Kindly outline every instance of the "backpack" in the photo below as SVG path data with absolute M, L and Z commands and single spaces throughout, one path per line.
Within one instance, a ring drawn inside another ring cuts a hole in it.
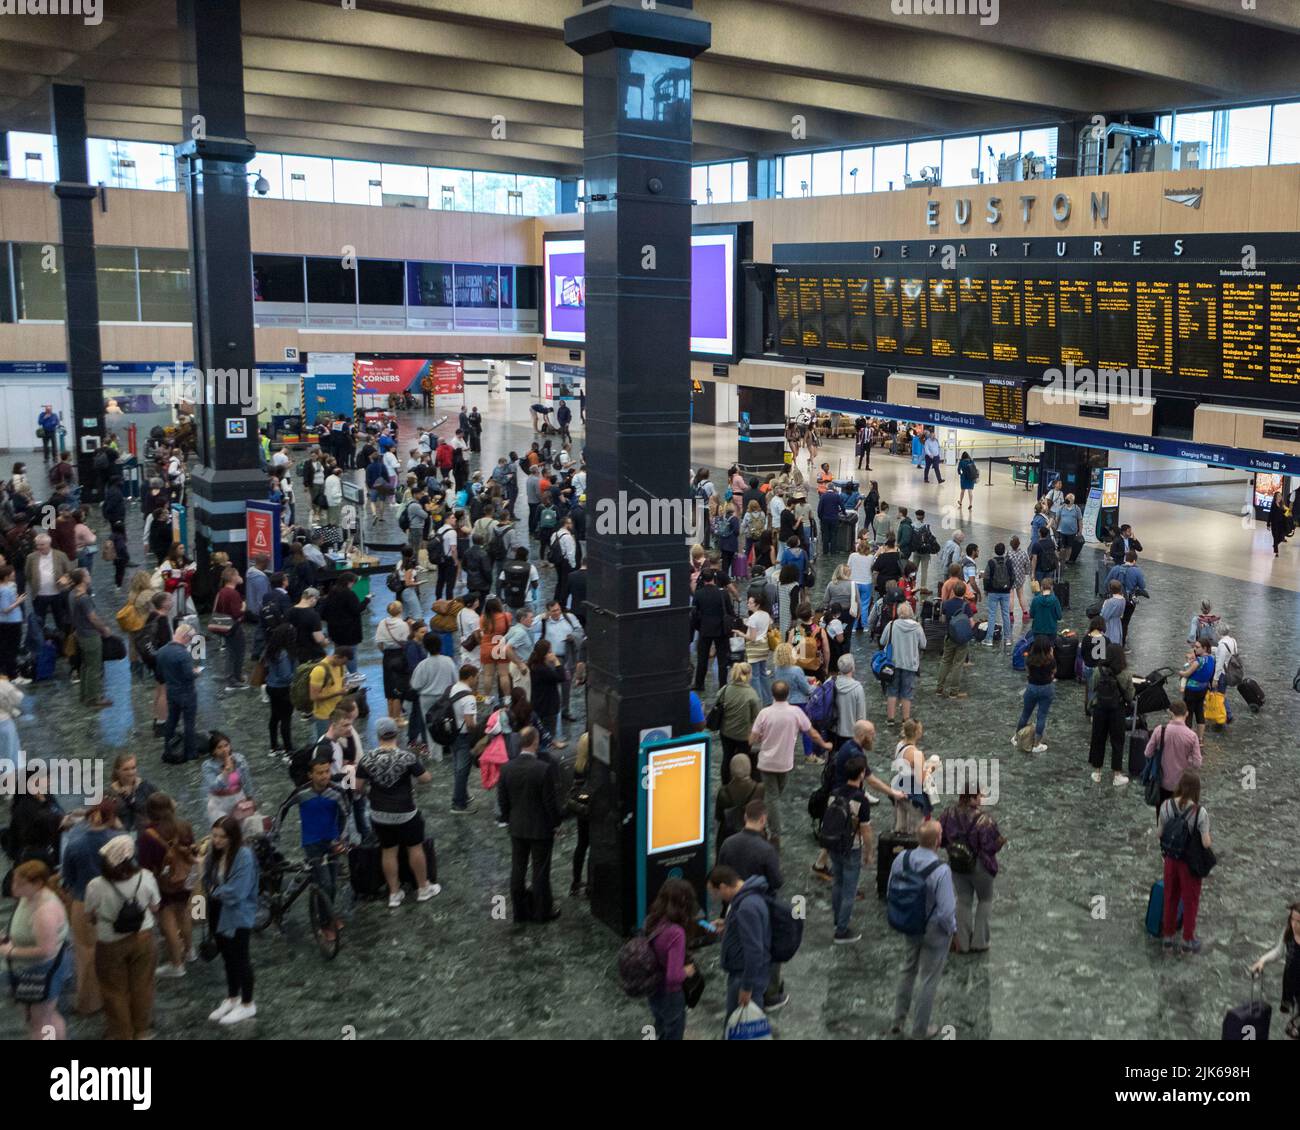
M 546 506 L 541 509 L 538 518 L 538 530 L 550 530 L 555 528 L 558 524 L 558 517 L 556 509 L 552 506 Z
M 526 562 L 515 561 L 507 564 L 503 572 L 504 576 L 501 585 L 501 594 L 511 608 L 518 608 L 523 604 L 531 577 L 531 566 Z
M 277 601 L 269 598 L 269 594 L 264 598 L 259 614 L 259 621 L 264 633 L 268 635 L 273 630 L 286 622 L 285 613 L 281 604 Z
M 1041 538 L 1034 544 L 1037 556 L 1037 572 L 1051 572 L 1057 570 L 1058 564 L 1055 544 L 1050 538 Z
M 506 554 L 505 533 L 505 528 L 497 524 L 493 529 L 488 542 L 487 552 L 489 560 L 494 562 L 505 559 Z
M 987 593 L 1009 593 L 1012 586 L 1012 577 L 1009 563 L 1005 557 L 994 556 L 990 560 L 986 571 L 985 586 Z
M 551 540 L 548 548 L 547 559 L 549 563 L 558 569 L 563 566 L 567 566 L 567 559 L 564 555 L 560 538 L 557 536 Z
M 143 879 L 143 872 L 138 877 L 135 891 L 129 899 L 124 899 L 122 904 L 113 921 L 112 926 L 115 933 L 127 935 L 138 933 L 144 925 L 146 911 L 143 905 L 137 900 Z
M 441 565 L 447 559 L 442 535 L 451 527 L 444 523 L 428 538 L 426 548 L 428 559 L 431 565 Z
M 322 738 L 293 752 L 290 756 L 287 769 L 289 778 L 295 787 L 305 785 L 310 777 L 310 768 Z
M 425 718 L 430 738 L 442 747 L 450 747 L 460 732 L 455 704 L 473 693 L 462 687 L 453 695 L 451 687 L 441 695 L 429 709 Z
M 647 997 L 658 989 L 663 979 L 663 972 L 649 937 L 643 932 L 639 932 L 622 945 L 617 958 L 619 981 L 627 995 L 634 998 Z
M 857 820 L 852 814 L 849 797 L 836 791 L 829 796 L 821 821 L 817 837 L 819 844 L 829 852 L 843 854 L 852 851 L 857 833 Z
M 161 893 L 177 893 L 188 889 L 190 877 L 196 862 L 194 845 L 184 845 L 178 841 L 173 843 L 162 839 L 155 829 L 150 828 L 145 831 L 165 847 L 164 863 L 156 875 Z
M 713 519 L 711 528 L 714 536 L 720 538 L 725 538 L 731 535 L 731 516 L 720 514 Z
M 969 838 L 983 817 L 979 813 L 976 817 L 961 833 L 961 838 L 949 842 L 947 846 L 948 863 L 953 873 L 966 874 L 973 874 L 978 855 Z
M 1096 702 L 1107 707 L 1116 707 L 1122 702 L 1122 696 L 1118 680 L 1109 666 L 1100 664 L 1096 667 L 1097 675 L 1097 680 L 1094 697 Z
M 1174 817 L 1166 822 L 1160 841 L 1162 856 L 1174 860 L 1182 860 L 1186 858 L 1194 830 L 1194 823 L 1199 806 L 1194 804 L 1180 811 L 1174 804 Z
M 406 586 L 402 578 L 400 568 L 395 568 L 386 578 L 386 586 L 395 594 L 400 594 Z
M 927 524 L 916 528 L 914 539 L 914 551 L 920 555 L 930 555 L 940 552 L 941 548 L 935 536 Z
M 1013 670 L 1025 670 L 1027 665 L 1027 654 L 1032 643 L 1031 635 L 1025 635 L 1013 645 L 1011 657 L 1011 665 Z
M 795 916 L 789 900 L 779 899 L 769 892 L 764 892 L 763 896 L 767 904 L 769 912 L 770 936 L 769 956 L 771 961 L 780 964 L 788 963 L 797 953 L 802 941 L 804 920 Z M 732 902 L 733 911 L 739 899 Z
M 768 594 L 768 584 L 764 575 L 751 580 L 746 594 L 747 598 L 756 600 L 763 609 L 771 614 L 773 610 Z
M 1195 635 L 1195 642 L 1204 642 L 1214 645 L 1217 641 L 1216 631 L 1213 622 L 1198 618 Z
M 889 879 L 887 895 L 887 916 L 889 924 L 892 928 L 908 936 L 920 936 L 925 933 L 931 913 L 926 911 L 927 893 L 926 878 L 941 865 L 937 859 L 919 872 L 912 867 L 913 848 L 903 853 L 901 869 Z
M 295 669 L 290 686 L 290 696 L 293 707 L 298 711 L 304 713 L 312 713 L 313 705 L 310 695 L 310 678 L 314 669 L 324 661 L 320 660 L 311 660 L 301 664 Z
M 746 536 L 751 540 L 756 540 L 762 535 L 766 528 L 766 522 L 761 512 L 747 514 L 744 523 Z
M 404 506 L 398 518 L 398 524 L 400 529 L 404 532 L 409 532 L 410 526 L 409 507 Z
M 836 717 L 836 702 L 835 679 L 827 679 L 817 686 L 802 707 L 813 727 L 823 733 L 833 730 Z
M 1244 668 L 1238 651 L 1231 651 L 1224 665 L 1225 684 L 1229 687 L 1235 687 L 1240 685 L 1244 679 Z
M 955 645 L 961 646 L 970 642 L 974 630 L 969 615 L 964 611 L 949 617 L 947 628 L 947 636 Z

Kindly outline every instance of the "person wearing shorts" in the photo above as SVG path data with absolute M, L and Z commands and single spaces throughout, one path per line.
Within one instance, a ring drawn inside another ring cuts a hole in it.
M 1179 675 L 1186 680 L 1183 695 L 1188 711 L 1189 719 L 1194 719 L 1197 736 L 1203 740 L 1205 729 L 1205 699 L 1215 680 L 1215 661 L 1213 653 L 1216 644 L 1199 639 L 1187 655 L 1188 662 Z
M 504 639 L 513 621 L 511 615 L 502 609 L 500 601 L 493 597 L 487 600 L 480 621 L 480 662 L 479 691 L 490 698 L 498 695 L 503 702 L 508 701 L 511 688 L 510 664 L 508 658 L 497 661 L 492 654 L 494 646 Z
M 424 902 L 440 893 L 440 885 L 429 881 L 429 864 L 423 848 L 424 824 L 414 798 L 414 783 L 426 784 L 432 780 L 432 774 L 414 753 L 397 745 L 398 726 L 395 719 L 384 717 L 375 725 L 379 746 L 364 754 L 357 764 L 356 779 L 364 785 L 369 804 L 369 818 L 381 849 L 381 865 L 389 893 L 388 908 L 396 909 L 406 897 L 399 880 L 399 852 L 405 852 L 417 886 L 417 901 Z
M 925 634 L 910 604 L 904 601 L 898 608 L 894 620 L 887 624 L 881 636 L 881 647 L 891 649 L 895 673 L 886 690 L 888 724 L 894 724 L 896 708 L 901 700 L 901 716 L 904 723 L 910 719 L 916 679 L 920 666 L 920 652 L 925 646 Z

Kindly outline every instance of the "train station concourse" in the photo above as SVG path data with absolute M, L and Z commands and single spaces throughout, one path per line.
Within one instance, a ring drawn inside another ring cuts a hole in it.
M 381 1071 L 400 1040 L 877 1040 L 901 1067 L 913 1041 L 964 1042 L 980 1064 L 1005 1040 L 1049 1071 L 1057 1042 L 1090 1040 L 1085 1106 L 1252 1103 L 1281 1085 L 1276 1045 L 1300 1039 L 1300 753 L 1300 12 L 1217 0 L 798 0 L 596 1 L 29 0 L 0 7 L 0 915 L 1 1038 L 45 1095 L 163 1106 L 194 1041 L 219 1041 L 241 1074 L 267 1041 L 344 1040 Z

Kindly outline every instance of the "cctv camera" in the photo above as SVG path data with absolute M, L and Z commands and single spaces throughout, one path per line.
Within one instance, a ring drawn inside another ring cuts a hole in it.
M 254 184 L 254 191 L 260 196 L 266 196 L 270 187 L 268 179 L 259 174 Z

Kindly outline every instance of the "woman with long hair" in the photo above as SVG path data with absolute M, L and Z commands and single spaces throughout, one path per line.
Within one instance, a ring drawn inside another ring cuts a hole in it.
M 1046 752 L 1047 747 L 1043 740 L 1048 716 L 1055 697 L 1056 661 L 1053 638 L 1041 635 L 1034 637 L 1026 656 L 1027 683 L 1023 696 L 1022 712 L 1015 728 L 1016 733 L 1028 725 L 1031 714 L 1037 712 L 1033 745 L 1026 751 L 1036 753 Z M 1013 734 L 1012 745 L 1018 744 Z
M 1163 848 L 1166 825 L 1176 819 L 1186 820 L 1188 849 L 1180 858 L 1164 857 L 1164 897 L 1162 931 L 1162 949 L 1167 954 L 1174 952 L 1176 927 L 1175 914 L 1180 905 L 1183 913 L 1182 926 L 1183 933 L 1182 952 L 1185 956 L 1199 953 L 1202 941 L 1195 935 L 1203 877 L 1192 869 L 1192 860 L 1210 850 L 1212 846 L 1208 815 L 1201 804 L 1201 778 L 1193 768 L 1184 769 L 1173 796 L 1159 807 L 1157 825 Z
M 749 661 L 731 664 L 726 686 L 721 688 L 715 703 L 721 704 L 722 716 L 719 731 L 722 747 L 720 767 L 721 779 L 724 786 L 731 780 L 731 760 L 739 754 L 752 761 L 750 750 L 750 736 L 754 722 L 763 705 L 760 696 L 752 685 L 752 668 Z
M 272 755 L 287 756 L 294 748 L 292 734 L 293 707 L 291 697 L 291 685 L 295 669 L 294 654 L 297 632 L 293 624 L 281 623 L 270 631 L 262 657 L 266 667 L 265 686 L 270 704 L 269 731 L 269 747 Z
M 558 724 L 561 702 L 561 688 L 568 677 L 565 668 L 548 640 L 542 639 L 535 644 L 528 661 L 533 698 L 533 706 L 545 729 L 558 736 Z M 567 742 L 553 740 L 552 748 L 558 750 L 566 748 Z
M 670 878 L 663 883 L 647 912 L 644 924 L 644 932 L 658 960 L 661 976 L 658 986 L 647 998 L 654 1024 L 656 1040 L 683 1040 L 686 1018 L 686 1006 L 683 985 L 686 979 L 696 973 L 695 966 L 687 957 L 688 932 L 693 930 L 700 913 L 692 885 L 684 879 Z
M 589 843 L 589 814 L 584 810 L 574 810 L 577 838 L 572 859 L 572 879 L 569 893 L 571 897 L 578 897 L 586 887 L 584 875 Z M 590 771 L 590 733 L 583 733 L 578 740 L 573 768 L 573 781 L 576 790 L 587 782 Z
M 975 463 L 968 451 L 962 451 L 957 468 L 959 483 L 959 494 L 957 506 L 959 512 L 965 500 L 968 511 L 973 507 L 974 489 L 978 476 L 978 471 Z
M 410 636 L 410 628 L 403 616 L 403 603 L 393 600 L 386 608 L 387 615 L 377 625 L 374 638 L 382 657 L 383 686 L 389 717 L 403 725 L 407 723 L 403 711 L 403 705 L 409 691 L 409 676 L 405 651 L 405 646 Z
M 209 1017 L 211 1021 L 232 1025 L 255 1017 L 254 978 L 250 952 L 250 939 L 257 908 L 259 869 L 253 850 L 244 844 L 241 825 L 233 817 L 225 816 L 213 823 L 203 875 L 203 886 L 207 896 L 207 924 L 216 941 L 225 968 L 227 995 Z
M 232 816 L 241 822 L 255 811 L 255 789 L 247 761 L 242 754 L 234 752 L 230 738 L 223 733 L 213 730 L 209 739 L 209 755 L 202 764 L 202 775 L 209 821 L 216 821 L 225 816 Z
M 0 955 L 8 964 L 13 1000 L 24 1012 L 29 1039 L 46 1040 L 52 1032 L 55 1039 L 66 1039 L 66 1024 L 58 1009 L 59 996 L 73 969 L 67 912 L 50 867 L 37 859 L 17 864 L 12 873 L 12 893 L 17 902 L 6 936 L 0 946 Z
M 423 617 L 420 574 L 416 552 L 408 546 L 402 548 L 399 568 L 403 586 L 399 594 L 402 615 L 408 619 L 419 619 Z
M 150 795 L 146 804 L 146 822 L 141 826 L 137 842 L 137 854 L 141 866 L 153 873 L 160 892 L 158 919 L 167 959 L 158 966 L 157 977 L 177 978 L 186 976 L 186 963 L 196 957 L 192 952 L 192 917 L 189 906 L 197 869 L 197 854 L 192 826 L 178 817 L 175 802 L 167 793 L 156 792 Z
M 1259 976 L 1268 963 L 1285 957 L 1280 1011 L 1291 1016 L 1285 1032 L 1288 1039 L 1300 1039 L 1300 900 L 1289 904 L 1287 922 L 1283 925 L 1280 942 L 1259 958 L 1251 967 L 1252 975 Z

